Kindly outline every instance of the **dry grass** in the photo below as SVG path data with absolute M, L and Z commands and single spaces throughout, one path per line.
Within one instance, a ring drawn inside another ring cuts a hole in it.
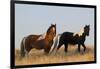
M 79 62 L 90 61 L 94 61 L 94 50 L 93 46 L 87 46 L 87 49 L 85 53 L 81 52 L 80 54 L 77 50 L 77 46 L 70 46 L 69 45 L 67 54 L 64 53 L 64 49 L 62 45 L 62 49 L 61 47 L 58 52 L 55 54 L 54 53 L 47 55 L 44 54 L 43 50 L 40 50 L 32 49 L 28 56 L 29 57 L 26 57 L 22 59 L 20 59 L 20 53 L 19 49 L 16 49 L 15 54 L 15 64 L 18 65 L 28 65 L 32 64 L 30 65 L 35 64 L 33 65 L 38 64 L 43 64 L 58 63 L 62 63 L 67 62 L 65 63 L 74 62 Z

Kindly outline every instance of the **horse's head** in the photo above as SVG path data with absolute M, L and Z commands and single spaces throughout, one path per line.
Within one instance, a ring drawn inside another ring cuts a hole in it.
M 88 36 L 89 36 L 90 26 L 91 25 L 86 25 L 84 28 L 84 33 Z
M 51 39 L 53 39 L 56 35 L 56 24 L 51 24 L 51 25 L 48 29 L 46 33 L 46 37 L 47 36 Z

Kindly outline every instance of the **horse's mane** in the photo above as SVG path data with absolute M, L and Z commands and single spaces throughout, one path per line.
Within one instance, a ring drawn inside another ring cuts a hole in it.
M 41 34 L 41 36 L 36 40 L 40 40 L 45 38 L 46 34 L 48 34 L 49 33 L 51 28 L 56 26 L 54 25 L 52 25 L 48 28 L 47 33 Z
M 80 28 L 82 29 L 80 31 L 73 34 L 73 36 L 78 35 L 78 36 L 82 36 L 82 35 L 84 32 L 84 28 Z
M 55 25 L 51 25 L 48 29 L 47 31 L 47 35 L 49 33 L 51 28 L 54 27 L 55 27 Z
M 40 40 L 45 38 L 46 34 L 46 33 L 42 34 L 37 40 Z

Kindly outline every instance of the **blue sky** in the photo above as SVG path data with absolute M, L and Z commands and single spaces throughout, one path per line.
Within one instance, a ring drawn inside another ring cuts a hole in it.
M 60 33 L 67 32 L 65 31 L 73 32 L 77 32 L 87 24 L 87 25 L 90 24 L 90 33 L 89 37 L 86 38 L 86 40 L 85 44 L 92 45 L 94 45 L 94 9 L 92 8 L 87 8 L 71 7 L 67 7 L 53 6 L 37 5 L 21 4 L 15 4 L 15 47 L 18 48 L 20 47 L 20 45 L 22 38 L 27 36 L 31 34 L 41 34 L 45 33 L 51 24 L 56 24 L 57 28 L 57 34 Z

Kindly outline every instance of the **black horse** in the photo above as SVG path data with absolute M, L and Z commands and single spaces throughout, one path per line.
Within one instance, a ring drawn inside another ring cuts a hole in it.
M 86 36 L 89 36 L 90 26 L 91 25 L 86 25 L 83 29 L 81 33 L 82 34 L 77 33 L 75 34 L 71 32 L 65 32 L 60 35 L 59 44 L 58 44 L 56 52 L 57 52 L 57 51 L 64 43 L 65 48 L 65 52 L 67 52 L 68 44 L 72 44 L 73 45 L 78 44 L 78 50 L 80 53 L 80 46 L 82 45 L 84 49 L 85 52 L 86 48 L 86 47 L 84 43 L 86 39 Z
M 47 31 L 45 37 L 41 39 L 39 38 L 43 36 L 41 35 L 30 35 L 26 37 L 24 37 L 21 43 L 21 57 L 24 57 L 26 53 L 28 54 L 29 53 L 31 49 L 35 48 L 39 50 L 42 49 L 44 49 L 44 51 L 47 55 L 48 54 L 53 43 L 53 40 L 56 35 L 56 23 L 55 25 L 51 24 L 51 25 Z

